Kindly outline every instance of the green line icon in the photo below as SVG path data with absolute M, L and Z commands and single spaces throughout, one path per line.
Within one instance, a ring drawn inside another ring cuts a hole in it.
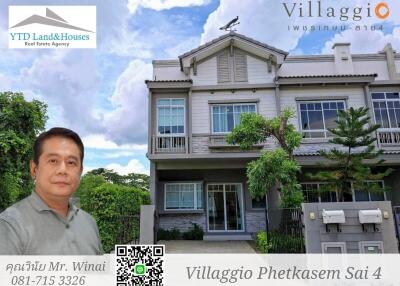
M 136 275 L 144 275 L 145 273 L 145 265 L 141 264 L 137 264 L 136 266 L 135 264 L 135 271 L 134 271 Z

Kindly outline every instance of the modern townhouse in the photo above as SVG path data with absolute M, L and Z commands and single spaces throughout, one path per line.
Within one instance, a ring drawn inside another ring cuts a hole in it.
M 205 233 L 204 239 L 248 239 L 250 235 L 266 227 L 266 209 L 278 208 L 279 194 L 278 190 L 269 190 L 267 199 L 259 200 L 252 199 L 248 191 L 246 175 L 246 164 L 260 156 L 260 151 L 276 148 L 275 142 L 270 140 L 245 152 L 226 143 L 224 138 L 239 122 L 240 114 L 244 112 L 256 112 L 268 118 L 276 117 L 285 108 L 289 107 L 297 111 L 297 116 L 292 122 L 303 135 L 302 146 L 295 151 L 296 158 L 302 167 L 303 173 L 315 171 L 323 158 L 318 155 L 318 149 L 330 147 L 328 128 L 334 127 L 337 111 L 353 107 L 368 106 L 373 123 L 382 125 L 377 134 L 377 148 L 383 149 L 385 162 L 380 168 L 392 167 L 396 170 L 381 183 L 392 188 L 392 192 L 384 194 L 368 193 L 353 190 L 353 194 L 345 197 L 345 201 L 370 201 L 391 200 L 393 207 L 400 204 L 400 55 L 394 52 L 389 43 L 382 51 L 371 54 L 350 54 L 351 46 L 348 42 L 333 45 L 333 55 L 315 55 L 293 56 L 284 51 L 234 32 L 230 32 L 182 55 L 178 59 L 153 61 L 153 78 L 146 81 L 149 92 L 149 102 L 148 157 L 151 163 L 151 197 L 157 211 L 157 227 L 165 229 L 177 228 L 185 231 L 195 223 L 201 226 Z M 321 194 L 317 192 L 320 183 L 308 181 L 304 175 L 301 179 L 306 202 L 336 202 L 338 197 L 333 193 Z

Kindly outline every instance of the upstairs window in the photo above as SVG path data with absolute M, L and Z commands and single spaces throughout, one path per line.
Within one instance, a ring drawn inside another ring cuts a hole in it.
M 177 135 L 185 133 L 185 99 L 157 99 L 157 115 L 158 135 L 166 135 L 173 134 Z
M 212 105 L 212 133 L 227 133 L 232 131 L 234 127 L 240 124 L 240 117 L 242 113 L 256 113 L 256 104 L 225 104 L 223 105 Z
M 333 135 L 328 131 L 328 128 L 336 128 L 335 120 L 337 119 L 339 110 L 345 110 L 345 102 L 341 100 L 342 101 L 314 101 L 300 102 L 299 107 L 301 116 L 300 117 L 301 130 L 303 134 L 303 138 L 325 138 Z
M 383 128 L 393 129 L 396 128 L 400 128 L 400 98 L 399 93 L 380 93 L 371 93 L 373 103 L 375 120 L 376 124 L 379 124 Z

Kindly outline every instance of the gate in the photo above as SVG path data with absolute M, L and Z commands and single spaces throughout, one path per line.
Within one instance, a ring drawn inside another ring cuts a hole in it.
M 286 208 L 284 209 L 269 209 L 267 216 L 268 219 L 267 238 L 270 245 L 269 253 L 305 253 L 305 249 L 302 219 L 302 213 L 301 209 L 293 208 Z

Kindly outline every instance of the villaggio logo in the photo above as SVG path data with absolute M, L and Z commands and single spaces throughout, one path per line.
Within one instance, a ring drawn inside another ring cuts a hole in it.
M 9 48 L 96 48 L 96 6 L 9 6 Z
M 285 13 L 296 25 L 289 25 L 288 30 L 298 31 L 333 30 L 345 30 L 349 29 L 359 31 L 364 30 L 382 30 L 384 25 L 380 24 L 369 25 L 364 23 L 368 20 L 373 20 L 374 23 L 381 23 L 389 18 L 391 14 L 390 5 L 386 2 L 373 2 L 365 1 L 365 3 L 359 4 L 361 3 L 351 0 L 347 1 L 347 5 L 341 6 L 334 0 L 311 0 L 307 1 L 288 1 L 282 2 L 282 7 Z M 308 19 L 317 19 L 318 25 L 301 25 L 303 20 L 307 20 Z M 327 25 L 322 24 L 325 20 Z

